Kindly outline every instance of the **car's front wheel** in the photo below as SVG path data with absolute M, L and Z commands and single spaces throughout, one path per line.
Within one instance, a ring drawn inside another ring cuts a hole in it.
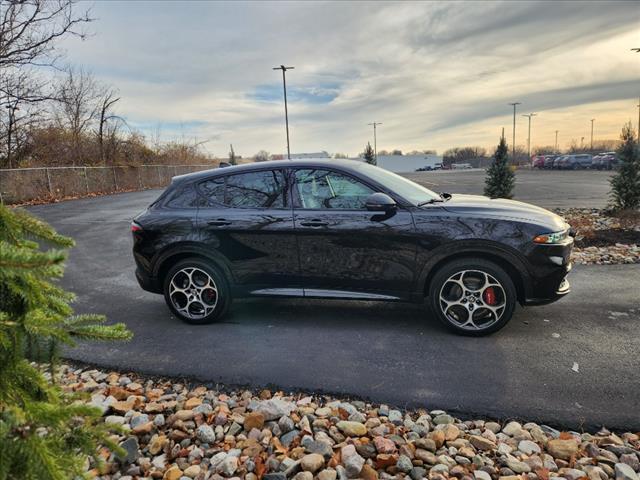
M 226 280 L 221 273 L 207 262 L 198 258 L 190 258 L 179 261 L 169 269 L 164 281 L 164 295 L 166 303 L 172 312 L 183 321 L 194 324 L 206 324 L 215 321 L 225 313 L 231 301 L 229 290 Z
M 509 275 L 499 266 L 487 260 L 470 258 L 453 261 L 440 268 L 430 283 L 429 293 L 429 303 L 437 318 L 449 328 L 460 334 L 472 336 L 482 336 L 498 331 L 512 318 L 516 302 L 516 289 Z

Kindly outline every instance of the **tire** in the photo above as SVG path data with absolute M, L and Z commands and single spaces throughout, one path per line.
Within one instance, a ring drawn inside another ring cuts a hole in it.
M 163 283 L 163 290 L 165 301 L 172 313 L 186 323 L 195 324 L 209 324 L 221 318 L 227 311 L 231 303 L 231 296 L 227 280 L 220 271 L 205 260 L 198 258 L 188 258 L 178 262 L 169 269 Z
M 468 336 L 483 336 L 496 332 L 505 326 L 511 318 L 515 309 L 517 294 L 512 279 L 501 267 L 490 261 L 478 258 L 469 258 L 451 261 L 438 270 L 430 282 L 428 302 L 433 312 L 440 322 L 456 333 Z

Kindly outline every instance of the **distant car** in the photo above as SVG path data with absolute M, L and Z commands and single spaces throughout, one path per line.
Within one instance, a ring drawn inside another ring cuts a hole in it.
M 553 169 L 554 167 L 554 163 L 556 159 L 560 158 L 559 156 L 551 155 L 544 157 L 544 164 L 543 168 L 546 169 Z
M 558 166 L 560 169 L 571 170 L 582 169 L 586 169 L 591 168 L 592 164 L 592 156 L 589 154 L 572 154 L 563 156 L 558 162 Z
M 592 160 L 592 168 L 600 170 L 611 170 L 616 167 L 618 162 L 616 152 L 605 152 L 594 156 Z
M 471 164 L 467 163 L 455 163 L 451 165 L 453 169 L 471 169 L 473 168 Z
M 532 157 L 531 165 L 535 170 L 535 168 L 542 169 L 544 168 L 545 160 L 545 156 L 543 155 L 537 155 Z

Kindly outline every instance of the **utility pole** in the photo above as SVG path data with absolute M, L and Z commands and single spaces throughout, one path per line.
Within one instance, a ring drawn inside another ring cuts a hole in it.
M 373 126 L 374 136 L 374 155 L 377 165 L 377 136 L 376 129 L 377 125 L 382 125 L 382 122 L 377 122 L 373 122 L 368 124 Z
M 515 103 L 510 103 L 508 104 L 513 106 L 513 128 L 512 149 L 512 162 L 516 161 L 515 160 L 515 138 L 516 124 L 516 106 L 521 104 L 521 102 L 513 102 Z
M 558 134 L 559 130 L 555 130 L 555 150 L 554 150 L 557 154 L 558 150 Z
M 640 147 L 640 99 L 639 97 L 638 111 L 638 127 L 637 136 L 638 144 Z
M 287 102 L 286 81 L 286 71 L 296 67 L 287 67 L 283 65 L 278 66 L 280 67 L 274 67 L 273 70 L 282 70 L 283 84 L 284 95 L 285 115 L 286 128 L 287 148 L 287 157 L 290 161 L 290 142 L 289 137 L 288 114 Z
M 531 114 L 526 114 L 521 116 L 528 117 L 528 139 L 527 143 L 528 149 L 528 153 L 529 161 L 531 161 L 531 119 L 533 116 L 537 116 L 537 114 L 535 113 L 529 113 Z
M 8 168 L 11 169 L 12 167 L 12 142 L 13 132 L 15 125 L 15 112 L 19 110 L 17 102 L 12 105 L 6 105 L 5 108 L 9 109 L 8 113 L 9 117 L 8 120 L 7 143 L 7 160 Z
M 590 150 L 593 151 L 593 140 L 594 124 L 595 118 L 591 119 L 591 133 L 590 146 Z

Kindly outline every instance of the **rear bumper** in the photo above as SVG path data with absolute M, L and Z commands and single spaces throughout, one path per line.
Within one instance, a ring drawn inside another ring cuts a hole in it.
M 154 293 L 162 293 L 162 289 L 158 282 L 156 277 L 149 276 L 145 273 L 138 267 L 135 272 L 136 278 L 139 284 L 142 289 Z

